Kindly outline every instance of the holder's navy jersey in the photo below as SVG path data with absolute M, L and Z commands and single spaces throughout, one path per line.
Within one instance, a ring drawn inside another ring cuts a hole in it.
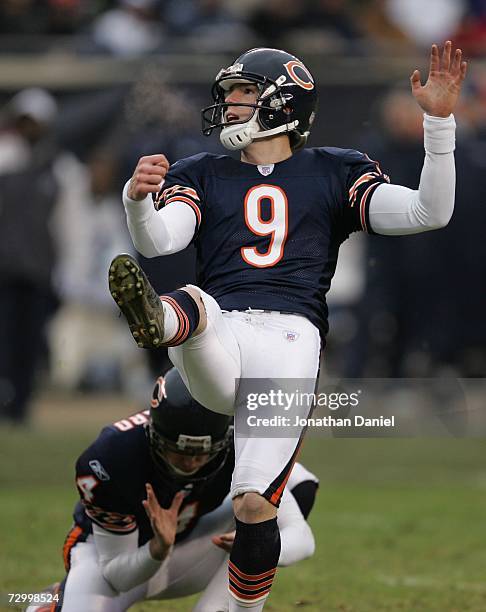
M 234 468 L 234 451 L 232 445 L 220 470 L 203 481 L 185 485 L 170 476 L 165 477 L 157 471 L 150 454 L 149 442 L 144 426 L 149 420 L 149 411 L 145 410 L 104 428 L 98 437 L 79 458 L 76 464 L 76 482 L 82 501 L 77 504 L 74 513 L 75 522 L 86 532 L 91 532 L 91 521 L 111 532 L 118 534 L 127 534 L 139 528 L 139 547 L 154 536 L 142 502 L 146 497 L 145 483 L 152 483 L 159 505 L 168 509 L 177 491 L 186 490 L 186 496 L 179 511 L 176 543 L 187 536 L 194 527 L 200 517 L 220 506 L 230 489 L 232 475 Z M 222 459 L 220 454 L 212 462 Z
M 238 161 L 230 157 L 205 153 L 184 159 L 172 165 L 156 201 L 156 209 L 175 201 L 184 201 L 193 208 L 197 221 L 194 239 L 197 250 L 197 284 L 218 301 L 221 308 L 226 310 L 263 309 L 297 313 L 305 316 L 318 327 L 323 338 L 328 330 L 326 297 L 336 266 L 339 247 L 352 231 L 369 230 L 368 208 L 372 193 L 378 185 L 389 180 L 377 164 L 358 151 L 333 148 L 305 149 L 274 165 L 258 166 Z
M 84 538 L 92 531 L 92 521 L 111 533 L 123 535 L 139 529 L 139 546 L 143 545 L 153 537 L 153 532 L 142 502 L 146 497 L 145 483 L 152 483 L 159 505 L 168 509 L 177 491 L 184 490 L 186 495 L 179 511 L 176 543 L 184 539 L 196 525 L 200 517 L 212 511 L 221 505 L 230 490 L 235 458 L 233 445 L 226 453 L 222 467 L 207 479 L 184 486 L 181 482 L 157 471 L 150 453 L 149 441 L 144 428 L 149 421 L 149 409 L 103 428 L 98 437 L 80 456 L 76 464 L 76 481 L 81 500 L 76 505 L 74 511 L 74 523 L 81 528 Z M 307 517 L 314 503 L 318 482 L 314 475 L 300 468 L 301 473 L 296 476 L 291 490 L 304 517 Z M 201 469 L 200 474 L 223 457 L 219 454 L 216 458 Z

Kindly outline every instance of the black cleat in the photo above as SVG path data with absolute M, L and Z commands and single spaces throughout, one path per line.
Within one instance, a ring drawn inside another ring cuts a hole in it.
M 156 348 L 162 345 L 162 340 L 164 332 L 164 315 L 162 302 L 150 283 L 137 261 L 131 256 L 127 254 L 116 255 L 111 264 L 109 270 L 109 289 L 113 298 L 126 318 L 132 335 L 140 348 Z

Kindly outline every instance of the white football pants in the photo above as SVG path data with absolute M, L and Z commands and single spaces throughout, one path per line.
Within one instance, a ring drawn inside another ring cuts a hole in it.
M 240 391 L 242 379 L 260 379 L 277 380 L 280 387 L 285 387 L 287 380 L 290 391 L 295 390 L 295 379 L 303 379 L 300 391 L 313 394 L 319 367 L 320 337 L 318 329 L 306 318 L 299 315 L 255 310 L 223 312 L 213 298 L 195 286 L 201 294 L 208 318 L 207 328 L 200 334 L 190 338 L 183 344 L 169 349 L 169 357 L 180 373 L 191 395 L 206 408 L 225 414 L 235 414 L 235 443 L 236 463 L 232 485 L 232 497 L 251 491 L 260 493 L 277 506 L 298 451 L 300 434 L 289 437 L 247 437 L 239 432 L 238 411 L 246 410 L 247 398 Z M 259 416 L 265 416 L 260 410 Z

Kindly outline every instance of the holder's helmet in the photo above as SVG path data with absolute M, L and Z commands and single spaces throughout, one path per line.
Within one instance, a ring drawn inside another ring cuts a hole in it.
M 202 481 L 212 476 L 223 467 L 231 447 L 233 430 L 232 417 L 216 413 L 206 409 L 191 397 L 176 369 L 172 368 L 164 377 L 159 377 L 154 388 L 150 410 L 150 422 L 147 430 L 150 443 L 150 451 L 157 469 L 162 475 L 185 483 Z M 167 458 L 167 451 L 188 456 L 207 455 L 209 460 L 196 472 L 187 474 L 170 463 Z
M 202 128 L 205 135 L 209 136 L 215 128 L 221 128 L 220 139 L 223 145 L 230 150 L 243 149 L 255 140 L 283 133 L 288 133 L 292 150 L 298 150 L 305 145 L 314 119 L 317 105 L 317 94 L 314 80 L 310 72 L 298 58 L 282 50 L 266 48 L 257 48 L 245 52 L 230 66 L 221 70 L 215 80 L 212 89 L 214 104 L 202 110 Z M 237 103 L 227 103 L 225 99 L 233 84 L 255 84 L 259 91 L 258 100 L 253 104 Z M 255 109 L 250 117 L 242 121 L 226 121 L 225 115 L 230 106 L 247 106 Z

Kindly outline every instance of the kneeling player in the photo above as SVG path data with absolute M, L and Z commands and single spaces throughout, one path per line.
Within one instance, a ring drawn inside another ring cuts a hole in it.
M 229 494 L 234 464 L 231 418 L 208 411 L 190 397 L 177 371 L 173 369 L 156 383 L 150 409 L 105 427 L 94 442 L 79 458 L 76 465 L 77 484 L 81 498 L 74 511 L 75 522 L 64 544 L 64 558 L 67 574 L 58 588 L 59 601 L 56 610 L 66 612 L 119 612 L 144 599 L 172 599 L 204 591 L 194 609 L 198 612 L 220 612 L 229 610 L 228 577 L 228 556 L 234 535 L 234 516 Z M 317 479 L 300 465 L 296 464 L 280 507 L 278 519 L 282 543 L 279 565 L 288 565 L 312 555 L 314 550 L 313 534 L 305 519 L 312 508 L 317 487 Z M 245 586 L 245 577 L 233 572 L 230 564 L 230 584 L 240 589 Z M 248 585 L 249 596 L 258 597 L 268 578 L 262 577 L 261 584 Z

